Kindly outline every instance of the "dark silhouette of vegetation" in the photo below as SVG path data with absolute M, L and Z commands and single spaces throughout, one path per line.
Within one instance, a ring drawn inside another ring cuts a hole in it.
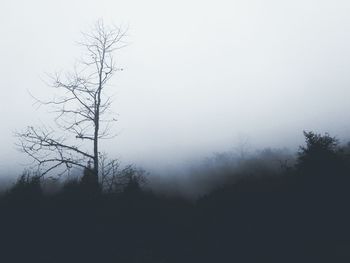
M 82 177 L 65 182 L 61 190 L 55 194 L 47 195 L 43 194 L 42 179 L 27 173 L 21 176 L 15 185 L 0 198 L 0 206 L 1 260 L 5 262 L 150 262 L 176 263 L 181 262 L 318 262 L 350 262 L 350 214 L 349 210 L 350 192 L 350 173 L 349 146 L 341 146 L 336 139 L 327 134 L 323 135 L 311 132 L 305 132 L 305 145 L 300 148 L 295 161 L 288 164 L 279 161 L 280 170 L 270 165 L 268 160 L 277 156 L 272 150 L 264 151 L 260 159 L 240 161 L 243 166 L 236 169 L 223 169 L 221 163 L 219 171 L 226 174 L 218 177 L 221 183 L 215 183 L 215 189 L 208 192 L 194 201 L 176 195 L 168 196 L 150 191 L 141 172 L 130 167 L 120 170 L 122 180 L 116 188 L 97 187 L 95 181 L 89 182 L 90 171 L 86 168 Z M 87 186 L 96 186 L 94 195 L 92 190 L 86 191 Z
M 303 132 L 306 139 L 306 146 L 301 146 L 298 155 L 298 169 L 304 173 L 316 174 L 314 173 L 326 174 L 335 170 L 340 163 L 341 159 L 339 154 L 338 141 L 335 137 L 331 137 L 327 132 L 324 136 L 311 132 Z
M 98 194 L 100 190 L 99 181 L 98 183 L 98 178 L 95 174 L 93 169 L 89 163 L 87 167 L 84 168 L 83 175 L 81 179 L 81 186 L 87 194 L 94 195 Z
M 32 175 L 30 172 L 26 171 L 19 177 L 17 181 L 13 186 L 8 193 L 8 195 L 14 198 L 18 197 L 19 198 L 32 199 L 37 199 L 41 197 L 42 197 L 43 193 L 41 186 L 41 177 L 38 175 Z

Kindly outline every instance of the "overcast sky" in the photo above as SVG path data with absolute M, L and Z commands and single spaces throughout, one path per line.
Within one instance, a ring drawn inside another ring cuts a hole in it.
M 49 97 L 53 90 L 45 84 L 45 74 L 70 69 L 82 52 L 76 42 L 80 40 L 80 32 L 88 30 L 97 19 L 103 18 L 106 24 L 129 25 L 129 46 L 116 54 L 118 65 L 125 69 L 114 77 L 112 90 L 116 99 L 112 109 L 120 115 L 116 129 L 120 136 L 102 145 L 104 150 L 126 162 L 133 162 L 146 166 L 181 162 L 193 156 L 204 155 L 233 148 L 242 138 L 247 139 L 253 148 L 272 147 L 293 147 L 302 142 L 302 129 L 327 132 L 346 140 L 350 131 L 350 0 L 296 0 L 292 1 L 270 0 L 191 1 L 187 0 L 168 1 L 104 0 L 65 0 L 55 1 L 39 0 L 25 1 L 2 1 L 0 11 L 0 60 L 1 118 L 0 141 L 0 171 L 22 170 L 23 155 L 16 150 L 13 132 L 32 124 L 44 123 L 49 119 L 44 109 L 36 110 L 28 91 L 42 98 Z

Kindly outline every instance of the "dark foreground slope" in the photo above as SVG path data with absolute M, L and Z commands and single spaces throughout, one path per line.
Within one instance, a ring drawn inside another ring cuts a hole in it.
M 112 195 L 103 195 L 92 198 L 60 195 L 50 196 L 7 196 L 2 198 L 0 208 L 1 258 L 18 262 L 193 262 L 263 262 L 318 262 L 322 260 L 333 262 L 350 256 L 350 225 L 348 180 L 339 179 L 336 183 L 309 185 L 307 180 L 290 175 L 278 178 L 255 178 L 222 188 L 199 200 L 195 205 L 183 200 L 162 198 L 141 191 Z
M 63 191 L 55 195 L 46 196 L 41 193 L 40 184 L 34 181 L 27 183 L 3 196 L 0 201 L 0 253 L 0 262 L 150 262 L 176 263 L 185 262 L 350 262 L 350 213 L 349 209 L 350 193 L 350 171 L 347 151 L 327 144 L 327 137 L 317 136 L 306 141 L 308 145 L 299 153 L 297 164 L 278 175 L 248 176 L 233 184 L 226 184 L 194 203 L 188 202 L 179 198 L 164 198 L 145 191 L 138 187 L 126 188 L 123 193 L 89 195 L 77 188 L 73 191 Z

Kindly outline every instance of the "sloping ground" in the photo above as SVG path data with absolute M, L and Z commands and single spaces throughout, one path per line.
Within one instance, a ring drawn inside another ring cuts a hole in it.
M 69 196 L 62 193 L 54 196 L 45 196 L 31 192 L 23 194 L 9 194 L 2 198 L 0 203 L 1 219 L 0 217 L 1 258 L 6 262 L 168 262 L 345 262 L 350 259 L 350 216 L 349 209 L 350 191 L 348 191 L 350 184 L 347 176 L 328 175 L 328 179 L 311 185 L 312 180 L 306 175 L 291 174 L 268 177 L 251 177 L 221 188 L 202 198 L 195 204 L 176 198 L 163 198 L 137 189 L 132 192 L 126 192 L 119 194 L 97 196 L 93 198 L 81 195 Z

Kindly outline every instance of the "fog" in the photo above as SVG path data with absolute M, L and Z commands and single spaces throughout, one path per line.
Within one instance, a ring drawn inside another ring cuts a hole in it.
M 105 22 L 127 27 L 129 46 L 116 52 L 118 66 L 124 69 L 116 74 L 109 89 L 114 98 L 113 110 L 118 113 L 117 138 L 102 142 L 102 150 L 128 163 L 134 163 L 151 170 L 173 167 L 210 155 L 214 152 L 228 151 L 247 141 L 250 150 L 272 147 L 295 149 L 303 140 L 302 130 L 313 130 L 317 132 L 328 132 L 344 141 L 349 138 L 350 85 L 350 1 L 327 1 L 306 0 L 286 1 L 242 1 L 139 1 L 81 1 L 54 1 L 34 0 L 30 1 L 9 1 L 2 3 L 0 13 L 0 68 L 1 72 L 0 85 L 1 94 L 0 167 L 1 176 L 18 173 L 25 168 L 26 158 L 16 149 L 13 131 L 24 129 L 27 125 L 48 123 L 53 117 L 43 108 L 35 108 L 29 92 L 40 98 L 52 97 L 53 90 L 46 83 L 46 73 L 70 70 L 81 54 L 81 48 L 76 44 L 80 39 L 80 31 L 86 31 L 97 19 L 102 18 Z

